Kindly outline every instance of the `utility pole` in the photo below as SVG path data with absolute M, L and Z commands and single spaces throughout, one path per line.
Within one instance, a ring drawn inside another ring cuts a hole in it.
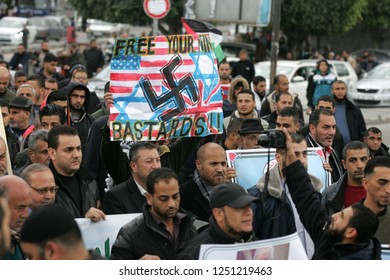
M 279 48 L 279 32 L 280 28 L 281 6 L 281 0 L 272 0 L 272 29 L 271 50 L 271 58 L 270 83 L 270 92 L 274 91 L 273 86 L 273 82 L 275 75 L 276 77 L 277 64 Z

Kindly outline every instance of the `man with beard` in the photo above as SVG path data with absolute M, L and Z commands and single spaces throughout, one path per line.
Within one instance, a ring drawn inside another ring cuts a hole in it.
M 176 259 L 188 259 L 197 260 L 199 257 L 200 248 L 202 244 L 230 244 L 248 242 L 253 241 L 254 239 L 252 228 L 253 213 L 250 204 L 258 199 L 248 194 L 244 188 L 239 185 L 232 183 L 224 183 L 224 184 L 217 186 L 210 195 L 210 207 L 212 210 L 212 215 L 209 220 L 210 226 L 187 244 L 179 253 Z
M 381 130 L 379 128 L 375 127 L 371 127 L 367 129 L 366 134 L 363 140 L 364 142 L 368 147 L 370 151 L 370 157 L 383 156 L 390 156 L 389 151 L 389 147 L 383 143 L 382 134 Z
M 226 130 L 231 120 L 238 118 L 246 119 L 247 118 L 259 118 L 256 108 L 255 94 L 249 89 L 243 89 L 238 93 L 236 98 L 237 100 L 236 102 L 237 110 L 235 110 L 232 115 L 225 118 L 224 119 L 224 126 L 225 130 Z M 266 129 L 268 128 L 268 124 L 265 120 L 261 120 L 262 126 Z
M 270 113 L 269 115 L 265 116 L 262 117 L 262 119 L 268 122 L 270 130 L 271 129 L 275 129 L 276 125 L 277 117 L 282 109 L 288 107 L 292 107 L 293 105 L 293 98 L 291 94 L 287 92 L 281 92 L 275 94 L 275 102 L 274 100 L 275 106 L 275 110 Z
M 197 235 L 196 229 L 193 225 L 195 218 L 192 214 L 179 209 L 180 201 L 179 185 L 177 176 L 170 168 L 159 168 L 151 172 L 146 179 L 147 191 L 146 197 L 147 201 L 142 214 L 122 227 L 112 248 L 111 255 L 111 259 L 132 260 L 169 260 L 175 258 L 179 248 Z
M 57 71 L 58 58 L 53 54 L 52 53 L 48 53 L 44 58 L 43 62 L 43 66 L 38 73 L 41 77 L 45 80 L 49 78 L 53 78 L 57 80 L 59 82 L 65 78 L 59 73 Z
M 302 223 L 285 181 L 285 177 L 283 170 L 285 163 L 285 149 L 277 148 L 275 155 L 277 163 L 270 169 L 268 174 L 263 175 L 255 186 L 249 189 L 248 192 L 260 200 L 256 203 L 252 204 L 252 208 L 254 213 L 253 226 L 253 230 L 256 237 L 261 240 L 285 236 L 297 232 L 299 237 L 308 257 L 312 257 L 314 250 L 314 244 L 308 233 L 305 229 Z M 292 142 L 292 147 L 297 157 L 302 163 L 305 169 L 308 170 L 307 147 L 305 138 L 298 134 L 291 134 Z M 319 178 L 309 175 L 315 191 L 319 194 L 323 184 Z
M 333 97 L 335 101 L 335 114 L 336 124 L 338 129 L 343 137 L 344 145 L 352 141 L 362 141 L 365 135 L 366 131 L 366 126 L 364 118 L 360 109 L 349 100 L 348 101 L 347 96 L 346 83 L 340 80 L 338 80 L 332 83 L 332 89 Z
M 390 211 L 387 210 L 387 207 L 390 203 L 390 158 L 385 156 L 381 156 L 372 158 L 368 161 L 364 170 L 364 177 L 362 181 L 363 186 L 367 192 L 366 198 L 363 202 L 363 205 L 372 210 L 377 216 L 379 220 L 379 227 L 375 235 L 382 244 L 390 244 Z
M 10 73 L 8 69 L 4 67 L 0 67 L 0 100 L 3 101 L 10 101 L 17 96 L 15 92 L 8 88 L 10 81 Z
M 366 164 L 369 159 L 369 151 L 366 145 L 359 141 L 352 141 L 345 146 L 343 150 L 343 158 L 342 162 L 343 166 L 346 171 L 342 177 L 336 182 L 328 187 L 322 194 L 322 204 L 330 215 L 339 211 L 365 198 L 366 196 L 366 191 L 363 187 L 362 182 L 364 175 L 364 169 Z
M 8 200 L 8 204 L 10 211 L 10 216 L 9 229 L 11 233 L 11 246 L 5 257 L 6 260 L 24 260 L 25 257 L 21 249 L 19 241 L 20 237 L 20 231 L 26 218 L 28 217 L 30 212 L 29 208 L 31 205 L 32 201 L 30 189 L 26 182 L 19 177 L 12 175 L 7 175 L 0 178 L 0 187 L 4 187 L 6 190 Z
M 211 214 L 211 211 L 209 203 L 210 199 L 210 195 L 214 187 L 225 182 L 225 178 L 227 177 L 227 162 L 225 150 L 219 145 L 211 142 L 205 144 L 200 147 L 197 153 L 196 168 L 192 179 L 180 187 L 181 205 L 182 208 L 196 215 L 198 219 L 203 221 L 208 222 Z
M 225 60 L 224 60 L 220 62 L 218 66 L 218 71 L 220 79 L 221 88 L 222 92 L 222 98 L 225 99 L 223 100 L 228 99 L 228 94 L 232 78 L 231 75 L 231 67 L 229 63 Z
M 94 223 L 102 219 L 106 219 L 104 213 L 98 209 L 100 206 L 100 202 L 98 199 L 98 191 L 96 183 L 94 179 L 81 165 L 82 158 L 81 143 L 76 128 L 60 125 L 52 128 L 49 133 L 48 140 L 48 151 L 51 161 L 49 166 L 55 178 L 55 183 L 59 188 L 57 193 L 55 202 L 61 205 L 72 214 L 74 218 L 90 218 Z
M 84 153 L 89 130 L 89 129 L 93 122 L 93 119 L 90 114 L 87 113 L 90 103 L 91 97 L 89 89 L 83 84 L 79 83 L 72 82 L 67 86 L 68 104 L 69 104 L 68 111 L 68 117 L 70 114 L 70 126 L 74 126 L 78 132 L 81 142 L 82 150 Z
M 39 163 L 33 163 L 26 168 L 21 175 L 21 178 L 25 180 L 31 189 L 32 199 L 32 203 L 31 207 L 34 209 L 47 204 L 52 204 L 55 200 L 56 192 L 58 191 L 58 187 L 55 184 L 55 180 L 53 174 L 47 165 Z
M 379 223 L 375 213 L 360 203 L 356 203 L 330 216 L 327 214 L 326 210 L 321 207 L 321 202 L 316 193 L 306 170 L 302 164 L 297 158 L 293 149 L 291 137 L 285 128 L 282 129 L 286 139 L 286 167 L 284 170 L 286 178 L 286 182 L 300 217 L 301 221 L 313 240 L 315 247 L 315 251 L 312 259 L 341 259 L 345 260 L 360 259 L 364 260 L 381 259 L 381 246 L 378 240 L 374 236 Z M 388 182 L 380 178 L 375 182 L 384 184 L 388 186 Z
M 265 101 L 266 91 L 266 79 L 262 76 L 255 76 L 253 79 L 253 90 L 255 94 L 256 106 L 257 111 L 260 112 L 261 110 L 262 103 Z

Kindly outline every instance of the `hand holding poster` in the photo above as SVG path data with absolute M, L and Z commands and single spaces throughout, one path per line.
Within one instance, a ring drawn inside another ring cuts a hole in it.
M 212 51 L 209 34 L 193 34 L 191 35 L 179 35 L 148 37 L 139 37 L 117 40 L 114 47 L 111 65 L 110 89 L 114 97 L 114 106 L 111 110 L 110 120 L 111 140 L 152 141 L 180 137 L 203 136 L 223 133 L 222 99 L 216 59 Z

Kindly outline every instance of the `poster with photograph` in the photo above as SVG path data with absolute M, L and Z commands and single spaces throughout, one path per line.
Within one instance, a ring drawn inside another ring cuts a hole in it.
M 226 151 L 227 154 L 228 166 L 234 168 L 238 174 L 234 182 L 247 189 L 253 187 L 266 172 L 268 168 L 268 161 L 270 170 L 276 164 L 275 153 L 275 149 L 259 148 L 261 149 L 235 150 L 230 150 Z M 329 185 L 330 179 L 329 174 L 323 169 L 323 153 L 321 148 L 307 148 L 308 166 L 308 173 L 320 179 L 324 183 L 321 192 Z
M 201 246 L 199 258 L 201 260 L 307 260 L 307 256 L 297 233 L 293 234 L 277 238 L 276 238 L 245 243 L 225 244 L 205 244 Z

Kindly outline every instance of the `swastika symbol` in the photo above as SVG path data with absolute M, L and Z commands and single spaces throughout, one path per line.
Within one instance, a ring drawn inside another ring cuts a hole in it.
M 163 79 L 169 87 L 170 91 L 166 91 L 160 96 L 157 95 L 148 78 L 144 79 L 140 83 L 147 101 L 150 107 L 153 112 L 166 106 L 172 101 L 176 104 L 175 109 L 163 112 L 158 118 L 165 122 L 185 111 L 185 101 L 181 93 L 182 91 L 186 90 L 194 104 L 198 103 L 198 94 L 196 88 L 196 84 L 191 74 L 189 73 L 180 79 L 177 84 L 174 78 L 173 74 L 179 66 L 183 64 L 183 62 L 180 56 L 176 54 L 160 71 L 163 75 Z

